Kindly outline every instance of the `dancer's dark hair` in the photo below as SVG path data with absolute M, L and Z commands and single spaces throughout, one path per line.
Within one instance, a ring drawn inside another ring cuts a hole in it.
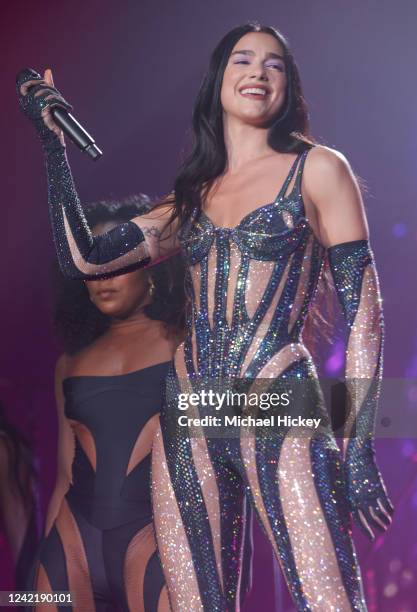
M 90 300 L 85 284 L 81 281 L 66 279 L 56 264 L 54 270 L 54 281 L 56 296 L 54 315 L 54 324 L 57 335 L 61 342 L 62 348 L 67 354 L 73 354 L 87 346 L 109 328 L 112 319 L 100 312 Z M 176 255 L 146 270 L 154 285 L 153 302 L 144 307 L 145 314 L 150 318 L 164 322 L 168 334 L 181 334 L 185 324 L 184 266 L 181 255 Z M 104 200 L 85 205 L 84 209 L 86 218 L 90 227 L 110 222 L 123 223 L 149 210 L 152 206 L 148 196 L 141 194 L 116 201 Z

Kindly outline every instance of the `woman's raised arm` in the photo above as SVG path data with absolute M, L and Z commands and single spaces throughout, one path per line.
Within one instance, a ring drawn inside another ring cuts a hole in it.
M 17 88 L 20 105 L 24 113 L 32 122 L 41 140 L 45 154 L 47 171 L 49 208 L 55 246 L 62 272 L 68 277 L 74 279 L 95 279 L 127 272 L 134 269 L 155 263 L 177 252 L 179 248 L 177 241 L 176 220 L 170 221 L 174 206 L 168 202 L 130 221 L 121 224 L 104 234 L 93 236 L 87 223 L 74 183 L 66 155 L 63 135 L 53 120 L 49 109 L 53 106 L 60 106 L 68 110 L 72 107 L 65 101 L 53 85 L 51 72 L 46 70 L 44 79 L 32 69 L 26 69 L 17 74 Z

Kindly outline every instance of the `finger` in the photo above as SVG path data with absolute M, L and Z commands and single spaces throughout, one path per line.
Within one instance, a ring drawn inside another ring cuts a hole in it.
M 48 86 L 39 87 L 35 86 L 36 88 L 34 95 L 34 97 L 39 97 L 37 96 L 42 95 L 49 92 L 56 95 L 61 95 L 56 88 L 46 85 Z
M 357 524 L 368 538 L 373 542 L 375 539 L 375 537 L 362 511 L 360 509 L 354 512 L 354 517 L 356 521 Z
M 42 79 L 41 75 L 34 70 L 30 68 L 23 68 L 16 76 L 16 87 L 19 93 L 21 93 L 21 87 L 29 81 L 41 81 Z
M 31 80 L 24 83 L 20 86 L 19 90 L 22 95 L 27 95 L 28 91 L 33 87 L 34 87 L 38 85 L 44 84 L 46 83 L 42 80 Z
M 394 514 L 394 506 L 388 496 L 385 496 L 384 502 L 384 506 L 388 511 L 391 516 Z
M 45 80 L 48 84 L 49 85 L 53 86 L 52 75 L 51 71 L 49 68 L 45 70 L 44 74 L 44 78 Z
M 45 108 L 42 112 L 42 118 L 46 126 L 53 131 L 58 135 L 62 134 L 60 129 L 55 122 L 52 116 L 51 112 L 49 108 Z
M 42 113 L 48 109 L 53 105 L 52 103 L 53 101 L 59 103 L 61 103 L 61 98 L 59 98 L 53 94 L 50 94 L 44 98 L 45 103 L 48 102 L 48 104 L 45 104 L 44 109 L 43 107 Z
M 52 71 L 53 70 L 49 69 L 50 78 L 52 86 L 54 86 L 54 83 Z
M 40 100 L 41 108 L 41 114 L 45 109 L 53 107 L 58 106 L 67 110 L 71 110 L 72 108 L 62 97 L 58 97 L 52 94 Z
M 63 108 L 67 111 L 67 107 L 63 106 L 62 101 L 55 99 L 53 97 L 47 100 L 42 100 L 43 106 L 41 112 L 41 117 L 47 127 L 51 129 L 55 132 L 60 135 L 62 130 L 57 124 L 52 110 L 54 108 Z
M 389 499 L 390 498 L 386 498 L 382 501 L 381 498 L 377 498 L 377 502 L 379 507 L 385 514 L 388 518 L 390 522 L 392 522 L 392 518 L 391 518 L 394 512 L 394 508 Z
M 387 527 L 391 525 L 392 521 L 391 517 L 385 512 L 378 507 L 380 506 L 374 506 L 373 509 L 374 514 L 381 520 L 383 524 Z
M 369 513 L 372 518 L 373 522 L 373 523 L 380 531 L 385 532 L 387 529 L 389 525 L 390 524 L 385 521 L 388 520 L 381 517 L 385 516 L 384 514 L 370 506 L 369 509 Z
M 377 520 L 375 520 L 375 514 L 370 511 L 374 509 L 370 506 L 366 508 L 360 508 L 361 513 L 362 511 L 363 516 L 370 528 L 377 528 L 379 531 L 384 532 L 386 531 L 386 526 Z
M 27 99 L 30 103 L 30 96 L 34 99 L 40 97 L 40 99 L 37 103 L 38 107 L 42 110 L 47 107 L 52 105 L 56 106 L 60 106 L 67 110 L 72 110 L 72 106 L 65 100 L 57 89 L 51 86 L 46 85 L 37 83 L 39 84 L 33 85 L 27 94 Z
M 30 96 L 35 97 L 42 94 L 43 93 L 52 92 L 52 93 L 60 95 L 58 91 L 48 85 L 42 80 L 43 81 L 34 81 L 28 88 L 27 86 L 27 91 L 26 96 Z

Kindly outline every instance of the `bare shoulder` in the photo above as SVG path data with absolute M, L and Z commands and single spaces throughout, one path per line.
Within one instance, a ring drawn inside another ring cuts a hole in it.
M 352 240 L 368 238 L 368 227 L 360 190 L 355 176 L 347 159 L 341 152 L 325 146 L 317 145 L 310 150 L 305 163 L 304 182 L 304 187 L 306 199 L 314 212 L 312 216 L 316 219 L 316 233 L 323 245 L 328 246 Z
M 98 358 L 103 351 L 103 347 L 102 343 L 106 334 L 103 334 L 84 347 L 69 355 L 68 353 L 63 353 L 57 360 L 55 368 L 55 381 L 58 385 L 64 378 L 79 374 L 83 375 L 85 371 L 91 371 L 92 364 L 99 360 Z
M 304 175 L 306 182 L 313 183 L 317 181 L 330 180 L 334 181 L 341 180 L 345 178 L 353 179 L 353 173 L 350 165 L 344 154 L 337 150 L 321 145 L 315 145 L 309 152 L 306 159 Z

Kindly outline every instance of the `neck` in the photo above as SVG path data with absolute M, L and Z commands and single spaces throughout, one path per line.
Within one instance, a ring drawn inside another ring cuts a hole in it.
M 268 131 L 266 128 L 248 124 L 234 117 L 223 115 L 224 136 L 227 155 L 227 170 L 230 175 L 236 173 L 249 163 L 260 158 L 267 156 L 275 152 L 269 145 L 267 141 Z
M 121 334 L 125 333 L 130 334 L 136 330 L 140 331 L 145 327 L 161 325 L 160 321 L 151 319 L 145 314 L 144 309 L 145 305 L 142 305 L 136 308 L 132 313 L 124 317 L 112 317 L 109 332 L 113 334 Z

